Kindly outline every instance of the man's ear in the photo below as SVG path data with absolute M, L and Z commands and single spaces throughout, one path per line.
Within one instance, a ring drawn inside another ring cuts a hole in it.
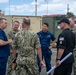
M 24 24 L 22 22 L 22 28 L 24 28 Z

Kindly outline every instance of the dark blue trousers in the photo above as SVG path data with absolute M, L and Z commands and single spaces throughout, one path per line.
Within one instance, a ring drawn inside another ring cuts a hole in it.
M 42 57 L 45 61 L 46 67 L 46 71 L 49 71 L 51 68 L 51 55 L 47 55 L 47 53 L 42 53 Z M 38 54 L 37 56 L 37 63 L 39 68 L 39 72 L 41 72 L 40 60 L 39 59 Z
M 0 57 L 0 75 L 6 75 L 6 69 L 8 57 Z

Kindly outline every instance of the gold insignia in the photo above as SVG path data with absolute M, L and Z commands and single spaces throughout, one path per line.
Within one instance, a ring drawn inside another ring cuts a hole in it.
M 62 41 L 60 41 L 60 44 L 62 44 Z

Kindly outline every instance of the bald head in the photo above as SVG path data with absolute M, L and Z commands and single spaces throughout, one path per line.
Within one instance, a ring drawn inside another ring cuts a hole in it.
M 24 18 L 23 19 L 23 23 L 26 25 L 30 25 L 30 19 L 26 17 Z
M 24 18 L 23 19 L 22 24 L 22 28 L 29 29 L 30 27 L 30 19 L 26 17 Z

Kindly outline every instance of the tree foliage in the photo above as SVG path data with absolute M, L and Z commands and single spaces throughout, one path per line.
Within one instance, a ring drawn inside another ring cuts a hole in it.
M 72 12 L 68 12 L 67 15 L 69 17 L 75 17 L 75 16 Z

